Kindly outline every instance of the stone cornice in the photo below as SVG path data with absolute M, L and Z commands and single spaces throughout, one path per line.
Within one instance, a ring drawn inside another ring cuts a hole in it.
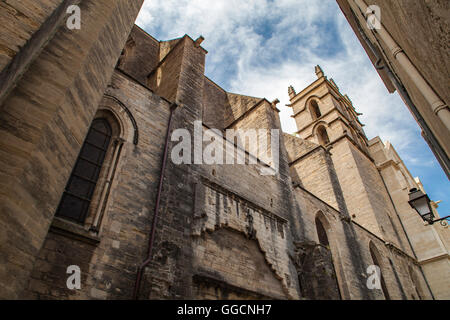
M 392 159 L 389 159 L 377 165 L 378 170 L 382 170 L 390 166 L 392 166 L 397 169 L 399 169 L 399 163 Z

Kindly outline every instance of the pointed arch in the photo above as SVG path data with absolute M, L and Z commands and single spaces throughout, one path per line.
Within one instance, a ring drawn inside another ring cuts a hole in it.
M 309 96 L 306 100 L 304 105 L 303 106 L 302 110 L 299 111 L 303 111 L 307 109 L 310 104 L 311 101 L 314 100 L 318 103 L 321 99 L 322 98 L 316 95 L 313 95 Z
M 110 122 L 104 117 L 98 117 L 93 120 L 82 146 L 74 167 L 65 188 L 55 215 L 75 222 L 80 224 L 84 224 L 93 201 L 95 192 L 99 183 L 99 177 L 105 163 L 105 158 L 111 142 L 113 134 L 113 130 Z
M 116 100 L 104 97 L 92 121 L 76 162 L 66 186 L 55 215 L 62 219 L 71 220 L 98 234 L 101 229 L 103 219 L 108 209 L 113 188 L 115 183 L 124 144 L 128 141 L 132 141 L 133 133 L 133 124 L 128 115 Z
M 315 120 L 316 120 L 322 116 L 322 114 L 319 107 L 318 103 L 316 99 L 311 99 L 311 101 L 309 103 L 309 108 L 311 115 L 312 119 Z
M 323 125 L 319 125 L 317 128 L 316 134 L 318 139 L 319 145 L 320 143 L 323 147 L 324 146 L 330 143 L 330 140 L 327 131 L 326 127 Z
M 346 279 L 341 262 L 338 243 L 333 235 L 333 231 L 331 225 L 329 221 L 323 212 L 319 210 L 316 214 L 315 219 L 316 230 L 319 243 L 329 248 L 333 264 L 338 289 L 341 299 L 350 299 L 350 295 Z
M 122 138 L 127 141 L 130 134 L 130 129 L 131 131 L 130 124 L 133 129 L 133 136 L 132 140 L 134 145 L 137 145 L 139 140 L 139 131 L 137 123 L 133 115 L 124 103 L 123 103 L 117 98 L 109 94 L 105 94 L 101 103 L 99 109 L 107 109 L 114 113 L 116 117 L 122 125 L 123 129 L 123 133 Z
M 330 226 L 326 218 L 320 210 L 316 215 L 315 220 L 316 230 L 319 242 L 321 244 L 328 247 L 330 246 L 330 242 L 328 236 L 329 231 L 330 233 Z
M 391 299 L 385 282 L 383 274 L 386 269 L 383 263 L 382 264 L 383 260 L 382 257 L 379 252 L 377 248 L 371 240 L 369 243 L 369 249 L 373 264 L 379 267 L 381 272 L 380 277 L 381 289 L 383 293 L 386 300 L 390 300 Z

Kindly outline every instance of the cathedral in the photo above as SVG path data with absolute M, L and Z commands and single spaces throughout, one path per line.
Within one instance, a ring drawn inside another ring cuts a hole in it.
M 168 41 L 157 40 L 134 24 L 142 2 L 121 0 L 41 1 L 24 0 L 20 2 L 3 2 L 0 6 L 8 13 L 0 19 L 10 37 L 0 37 L 0 191 L 0 299 L 184 299 L 381 300 L 450 299 L 450 277 L 441 276 L 450 273 L 448 254 L 450 239 L 447 225 L 426 225 L 408 202 L 410 189 L 425 190 L 418 179 L 414 179 L 390 143 L 366 136 L 357 108 L 320 66 L 310 67 L 318 78 L 305 88 L 285 87 L 298 131 L 294 134 L 282 133 L 277 101 L 228 92 L 205 75 L 205 58 L 208 53 L 201 45 L 203 37 L 193 39 L 188 35 Z M 220 140 L 220 157 L 235 159 L 242 155 L 243 162 L 206 163 L 196 149 L 207 150 L 211 140 Z M 65 21 L 67 8 L 76 3 L 83 15 L 81 30 L 67 28 Z M 227 136 L 230 130 L 255 132 L 265 149 Z M 26 11 L 26 2 L 36 9 L 28 20 L 18 13 Z M 437 217 L 437 203 L 430 202 Z M 180 142 L 192 147 L 180 149 Z

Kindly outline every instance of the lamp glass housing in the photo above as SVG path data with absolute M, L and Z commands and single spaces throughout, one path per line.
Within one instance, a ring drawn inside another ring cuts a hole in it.
M 419 190 L 411 190 L 409 203 L 418 213 L 421 216 L 423 220 L 428 221 L 432 221 L 434 217 L 428 196 Z
M 425 196 L 423 196 L 413 201 L 413 204 L 416 210 L 421 216 L 425 218 L 427 216 L 431 214 L 427 199 Z

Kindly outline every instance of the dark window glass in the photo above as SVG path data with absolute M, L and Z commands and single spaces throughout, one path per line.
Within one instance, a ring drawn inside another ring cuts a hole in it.
M 112 133 L 109 123 L 104 119 L 95 119 L 92 124 L 82 147 L 74 168 L 68 182 L 56 213 L 56 215 L 70 219 L 80 223 L 84 223 L 96 185 L 111 137 Z

